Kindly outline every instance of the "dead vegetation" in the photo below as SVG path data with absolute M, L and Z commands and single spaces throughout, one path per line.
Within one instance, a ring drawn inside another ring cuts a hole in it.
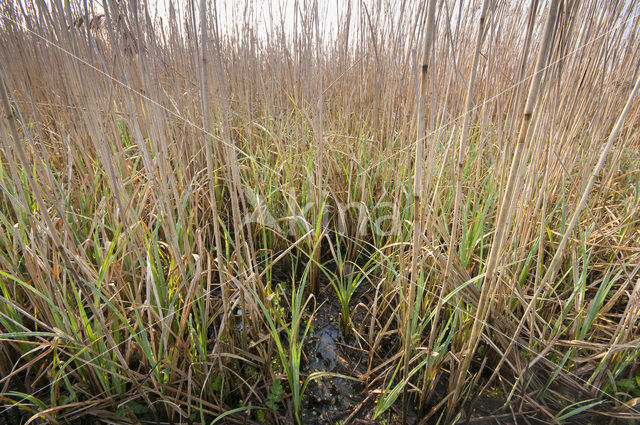
M 0 417 L 9 423 L 25 418 L 48 423 L 213 423 L 340 423 L 453 423 L 471 418 L 562 423 L 588 415 L 595 420 L 640 420 L 640 253 L 638 105 L 640 10 L 633 2 L 530 1 L 525 10 L 504 1 L 356 2 L 344 0 L 333 22 L 321 2 L 299 2 L 280 17 L 277 2 L 260 9 L 251 1 L 223 7 L 204 0 L 173 4 L 161 21 L 139 2 L 43 2 L 1 1 L 0 73 L 2 101 L 0 135 Z

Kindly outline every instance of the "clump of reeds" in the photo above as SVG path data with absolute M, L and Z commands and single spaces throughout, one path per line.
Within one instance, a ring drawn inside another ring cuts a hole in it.
M 12 423 L 24 416 L 50 423 L 83 423 L 94 417 L 108 423 L 151 421 L 303 423 L 310 382 L 340 375 L 360 384 L 359 403 L 349 415 L 389 421 L 407 420 L 415 409 L 427 421 L 454 422 L 472 417 L 492 395 L 515 420 L 535 409 L 539 419 L 557 423 L 585 413 L 637 420 L 640 391 L 640 284 L 638 90 L 640 10 L 633 2 L 532 1 L 526 10 L 508 2 L 421 2 L 373 4 L 345 0 L 332 21 L 319 2 L 260 8 L 253 2 L 175 3 L 160 17 L 141 2 L 46 2 L 0 1 L 0 418 Z M 366 359 L 341 373 L 310 369 L 308 355 L 321 308 L 336 312 L 342 344 Z

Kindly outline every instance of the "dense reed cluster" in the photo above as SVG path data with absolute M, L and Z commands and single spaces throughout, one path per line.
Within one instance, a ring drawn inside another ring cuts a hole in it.
M 640 420 L 640 153 L 639 149 L 640 7 L 632 1 L 531 0 L 523 3 L 504 1 L 338 1 L 336 9 L 322 2 L 171 2 L 161 14 L 148 2 L 1 0 L 0 11 L 0 420 L 9 423 L 207 423 L 454 423 L 485 416 L 513 423 Z

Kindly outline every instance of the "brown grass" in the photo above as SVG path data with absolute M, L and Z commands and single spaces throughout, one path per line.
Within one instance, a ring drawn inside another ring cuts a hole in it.
M 326 324 L 326 308 L 342 316 L 343 346 L 366 357 L 340 373 L 360 385 L 350 418 L 392 422 L 418 414 L 423 422 L 454 422 L 485 414 L 493 396 L 501 402 L 487 414 L 521 416 L 534 410 L 544 422 L 565 422 L 579 414 L 639 420 L 640 271 L 638 109 L 640 9 L 629 2 L 534 1 L 522 10 L 509 2 L 433 2 L 431 19 L 426 2 L 343 2 L 332 36 L 319 3 L 295 3 L 289 21 L 273 19 L 249 1 L 236 5 L 236 18 L 228 20 L 223 7 L 204 1 L 180 4 L 158 23 L 143 5 L 113 0 L 84 11 L 82 2 L 0 1 L 0 76 L 3 98 L 0 132 L 0 389 L 0 418 L 16 422 L 20 413 L 48 423 L 133 423 L 137 421 L 285 423 L 310 421 L 312 382 L 338 382 L 310 366 L 315 331 Z M 102 30 L 93 31 L 100 13 Z M 317 419 L 338 422 L 347 416 Z

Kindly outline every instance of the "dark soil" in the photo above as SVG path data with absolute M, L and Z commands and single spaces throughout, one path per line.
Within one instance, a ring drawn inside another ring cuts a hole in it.
M 374 404 L 365 402 L 366 398 L 365 389 L 360 377 L 366 373 L 368 358 L 367 352 L 359 347 L 354 336 L 345 339 L 340 324 L 340 306 L 332 293 L 333 289 L 330 285 L 323 287 L 321 296 L 325 301 L 320 305 L 313 318 L 312 327 L 313 333 L 308 336 L 305 342 L 305 373 L 326 372 L 328 375 L 316 379 L 310 383 L 306 391 L 301 421 L 305 424 L 324 424 L 337 423 L 344 420 L 365 419 L 372 410 Z

